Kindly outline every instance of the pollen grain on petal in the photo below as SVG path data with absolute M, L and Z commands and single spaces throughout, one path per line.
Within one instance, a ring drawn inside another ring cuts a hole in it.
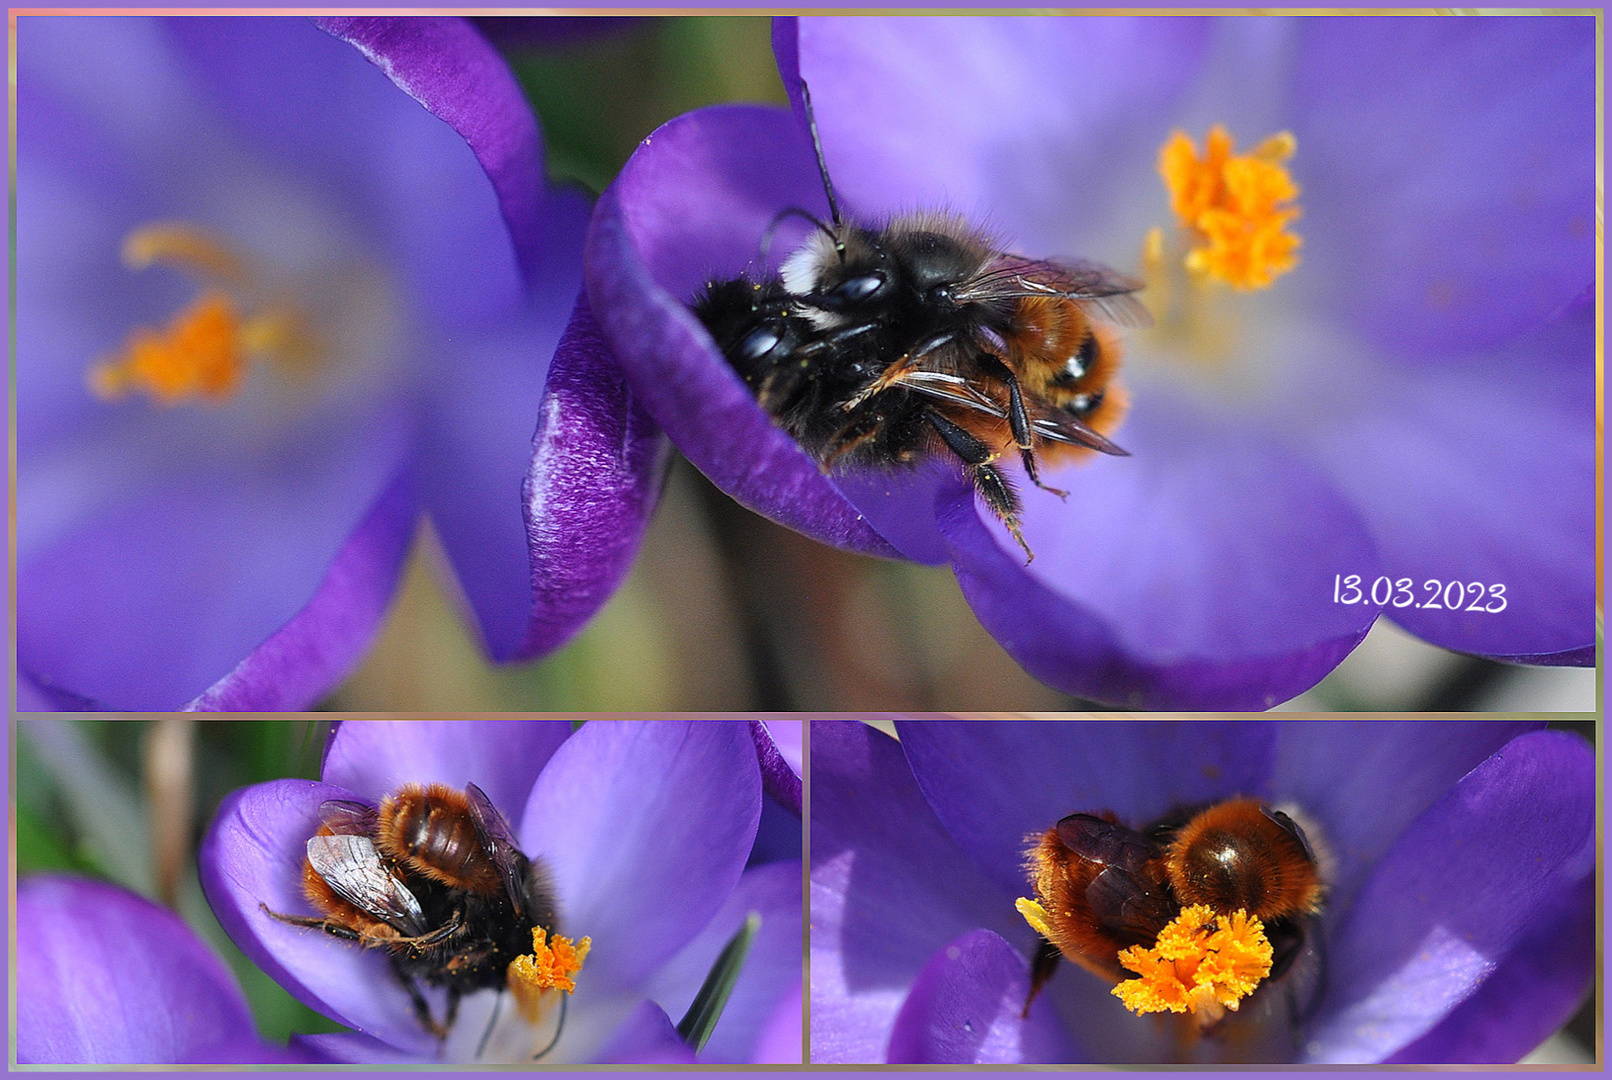
M 1288 225 L 1301 214 L 1293 203 L 1300 191 L 1283 163 L 1297 151 L 1293 134 L 1284 131 L 1266 139 L 1249 154 L 1235 155 L 1233 140 L 1224 127 L 1217 125 L 1209 131 L 1201 157 L 1193 140 L 1182 131 L 1175 131 L 1161 148 L 1158 167 L 1170 197 L 1171 210 L 1193 241 L 1184 263 L 1195 274 L 1225 282 L 1240 290 L 1263 289 L 1297 265 L 1301 238 L 1288 231 Z

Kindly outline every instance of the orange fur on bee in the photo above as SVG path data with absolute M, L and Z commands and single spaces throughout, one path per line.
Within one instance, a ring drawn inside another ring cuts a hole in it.
M 1035 395 L 1047 395 L 1062 372 L 1069 357 L 1075 356 L 1086 338 L 1091 322 L 1075 301 L 1056 297 L 1031 297 L 1018 300 L 1011 334 L 1007 338 L 1007 362 L 1014 370 L 1026 390 Z
M 407 785 L 383 800 L 376 824 L 376 846 L 383 855 L 430 879 L 479 895 L 493 895 L 503 888 L 502 876 L 484 850 L 477 833 L 466 793 L 436 782 L 424 788 L 417 784 Z
M 1080 412 L 1084 424 L 1106 437 L 1115 433 L 1128 410 L 1129 398 L 1116 379 L 1123 350 L 1117 332 L 1091 319 L 1075 299 L 1034 297 L 1019 300 L 1015 312 L 1013 333 L 1007 337 L 1006 361 L 1024 387 L 1027 403 L 1039 400 L 1058 408 L 1067 408 L 1083 397 L 1097 399 L 1096 406 Z M 1037 455 L 1048 464 L 1065 464 L 1088 457 L 1098 452 L 1086 446 L 1043 440 L 1037 446 Z M 1072 377 L 1067 365 L 1091 338 L 1087 368 L 1077 377 Z M 1005 446 L 1013 445 L 1010 432 Z M 1005 388 L 1000 400 L 1006 400 Z
M 1166 853 L 1167 875 L 1181 905 L 1203 904 L 1223 914 L 1242 909 L 1263 920 L 1313 913 L 1318 909 L 1322 891 L 1317 869 L 1298 838 L 1264 813 L 1260 803 L 1250 798 L 1221 803 L 1198 814 L 1177 832 Z
M 1047 830 L 1027 853 L 1026 864 L 1035 893 L 1045 912 L 1050 941 L 1064 956 L 1097 975 L 1116 982 L 1127 976 L 1118 959 L 1119 952 L 1133 945 L 1148 943 L 1142 939 L 1123 938 L 1103 928 L 1086 899 L 1086 889 L 1105 868 L 1073 852 L 1060 839 L 1056 827 Z M 1116 820 L 1112 814 L 1098 815 L 1111 822 Z

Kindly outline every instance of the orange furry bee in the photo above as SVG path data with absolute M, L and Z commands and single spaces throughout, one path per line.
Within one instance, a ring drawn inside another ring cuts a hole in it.
M 776 277 L 711 281 L 692 306 L 725 356 L 774 419 L 826 470 L 841 464 L 903 465 L 940 452 L 956 458 L 982 499 L 1033 559 L 1020 527 L 1021 499 L 996 461 L 1017 454 L 1032 484 L 1059 496 L 1067 494 L 1040 481 L 1040 465 L 1091 453 L 1126 454 L 1108 438 L 1124 415 L 1126 397 L 1115 382 L 1120 350 L 1117 335 L 1105 325 L 1146 326 L 1151 317 L 1132 295 L 1142 283 L 1092 261 L 1035 259 L 1009 253 L 980 230 L 953 215 L 918 212 L 869 228 L 846 221 L 838 208 L 804 85 L 801 89 L 831 217 L 829 224 L 794 209 L 816 227 L 808 242 L 785 261 Z
M 384 799 L 379 807 L 348 800 L 328 800 L 320 806 L 321 827 L 307 842 L 303 870 L 304 894 L 320 915 L 304 917 L 261 909 L 279 921 L 319 930 L 362 947 L 384 949 L 423 1026 L 441 1040 L 454 1024 L 461 996 L 483 989 L 504 989 L 510 962 L 531 949 L 534 926 L 552 932 L 556 921 L 555 901 L 544 867 L 519 851 L 508 823 L 479 787 L 471 783 L 462 791 L 440 784 L 406 786 Z M 419 987 L 420 983 L 446 988 L 447 1004 L 444 1019 L 437 1021 Z
M 1112 814 L 1071 814 L 1041 835 L 1027 854 L 1026 868 L 1045 915 L 1046 928 L 1033 965 L 1031 999 L 1041 989 L 1063 956 L 1114 983 L 1126 977 L 1118 953 L 1133 946 L 1150 946 L 1164 928 L 1188 906 L 1204 905 L 1220 916 L 1242 910 L 1262 921 L 1273 951 L 1269 979 L 1278 979 L 1290 969 L 1306 945 L 1306 921 L 1318 911 L 1324 890 L 1315 854 L 1303 829 L 1289 815 L 1252 799 L 1240 798 L 1188 812 L 1178 812 L 1137 831 L 1120 824 Z

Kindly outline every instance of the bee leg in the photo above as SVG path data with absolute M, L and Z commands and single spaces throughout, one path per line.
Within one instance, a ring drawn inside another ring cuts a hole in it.
M 840 407 L 845 411 L 850 411 L 872 396 L 898 384 L 918 368 L 923 357 L 954 340 L 957 335 L 952 331 L 945 331 L 931 336 L 892 363 L 876 378 Z
M 260 902 L 260 909 L 266 914 L 278 921 L 301 927 L 319 929 L 335 937 L 348 941 L 360 942 L 366 944 L 381 943 L 384 939 L 370 938 L 352 929 L 322 918 L 282 914 L 269 909 L 264 903 Z
M 882 426 L 877 420 L 870 424 L 866 416 L 856 419 L 836 432 L 829 441 L 833 449 L 822 458 L 819 464 L 825 473 L 829 472 L 839 460 L 863 444 L 875 438 L 881 432 Z
M 458 986 L 450 984 L 447 989 L 447 1003 L 444 1020 L 442 1026 L 444 1035 L 450 1030 L 456 1021 L 462 994 Z
M 452 936 L 461 929 L 462 924 L 459 912 L 455 911 L 450 921 L 443 926 L 426 934 L 413 937 L 402 937 L 386 939 L 387 944 L 406 947 L 417 955 L 424 952 Z
M 873 396 L 897 384 L 916 368 L 916 363 L 911 354 L 905 354 L 892 363 L 876 378 L 841 405 L 843 411 L 850 412 Z
M 775 414 L 796 394 L 809 372 L 805 363 L 791 363 L 787 365 L 772 368 L 752 387 L 758 402 L 765 411 Z
M 1037 948 L 1032 959 L 1030 987 L 1020 1017 L 1026 1019 L 1032 1003 L 1053 975 L 1062 957 L 1061 951 L 1046 938 L 1038 938 Z
M 994 373 L 1008 386 L 1009 400 L 1008 418 L 1011 430 L 1029 479 L 1039 488 L 1064 499 L 1069 492 L 1046 485 L 1040 480 L 1033 447 L 1033 428 L 1025 405 L 1019 380 L 1009 367 L 996 356 L 986 353 L 980 353 L 977 360 L 986 369 L 995 368 Z
M 989 446 L 961 427 L 935 411 L 925 411 L 924 416 L 950 450 L 963 462 L 966 472 L 986 504 L 1000 519 L 1026 553 L 1027 563 L 1035 557 L 1021 531 L 1018 498 L 1011 484 L 992 463 L 995 456 Z

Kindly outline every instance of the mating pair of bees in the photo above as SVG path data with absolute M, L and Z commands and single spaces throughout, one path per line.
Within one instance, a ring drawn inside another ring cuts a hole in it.
M 809 241 L 784 262 L 778 274 L 711 281 L 692 307 L 723 354 L 769 413 L 822 467 L 908 464 L 938 453 L 955 457 L 985 503 L 1033 559 L 1020 527 L 1020 495 L 996 462 L 1016 453 L 1033 485 L 1060 496 L 1067 494 L 1042 482 L 1039 467 L 1093 452 L 1124 455 L 1108 437 L 1125 413 L 1124 395 L 1114 381 L 1120 354 L 1118 338 L 1106 324 L 1148 326 L 1149 314 L 1132 295 L 1142 283 L 1095 262 L 1034 259 L 1006 252 L 981 231 L 958 217 L 936 213 L 912 214 L 873 229 L 849 222 L 840 213 L 804 85 L 806 112 L 831 216 L 827 223 L 796 207 L 778 215 L 804 217 L 815 229 Z
M 307 842 L 303 873 L 304 895 L 319 915 L 307 916 L 261 910 L 279 921 L 319 930 L 362 947 L 383 950 L 408 993 L 421 1026 L 441 1040 L 453 1028 L 462 996 L 484 989 L 504 990 L 510 963 L 532 949 L 534 927 L 553 933 L 557 920 L 553 889 L 543 865 L 520 851 L 506 819 L 474 783 L 462 791 L 441 784 L 405 786 L 375 806 L 343 799 L 321 803 L 319 829 Z M 444 1019 L 435 1020 L 419 984 L 445 988 L 447 1001 Z
M 1224 917 L 1240 911 L 1261 921 L 1271 948 L 1270 983 L 1284 978 L 1305 950 L 1308 924 L 1319 910 L 1324 890 L 1316 854 L 1303 828 L 1289 814 L 1244 797 L 1193 810 L 1180 809 L 1140 829 L 1129 828 L 1109 813 L 1067 815 L 1035 840 L 1027 854 L 1026 869 L 1046 918 L 1041 943 L 1032 962 L 1031 1000 L 1052 975 L 1061 956 L 1114 983 L 1127 977 L 1119 953 L 1136 946 L 1149 947 L 1184 908 L 1201 905 Z
M 461 996 L 485 989 L 504 990 L 511 962 L 530 948 L 534 927 L 552 932 L 557 921 L 552 887 L 541 863 L 521 853 L 505 819 L 475 784 L 461 790 L 437 784 L 406 786 L 374 806 L 356 801 L 330 800 L 321 805 L 318 831 L 307 841 L 302 873 L 304 894 L 317 916 L 264 911 L 278 921 L 321 931 L 360 947 L 384 950 L 424 1029 L 444 1039 L 454 1024 Z M 1068 814 L 1042 835 L 1028 853 L 1027 868 L 1047 922 L 1032 967 L 1031 1000 L 1065 957 L 1112 982 L 1125 978 L 1118 954 L 1134 946 L 1149 946 L 1187 906 L 1204 905 L 1221 915 L 1241 911 L 1262 921 L 1272 952 L 1268 980 L 1281 980 L 1305 949 L 1307 923 L 1319 908 L 1323 888 L 1316 856 L 1304 831 L 1290 816 L 1251 799 L 1235 799 L 1202 809 L 1177 811 L 1138 830 L 1119 823 L 1112 814 Z M 448 1004 L 442 1021 L 435 1020 L 419 985 L 444 987 Z

